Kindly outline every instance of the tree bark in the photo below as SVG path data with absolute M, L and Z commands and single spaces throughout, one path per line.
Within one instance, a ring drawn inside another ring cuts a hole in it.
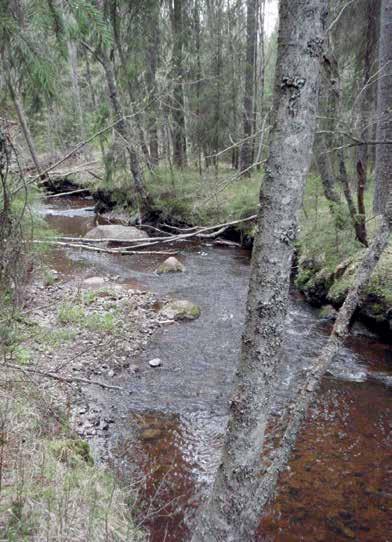
M 253 251 L 245 330 L 242 342 L 240 362 L 234 380 L 234 393 L 230 405 L 230 414 L 222 457 L 210 499 L 201 514 L 192 538 L 193 542 L 209 541 L 244 542 L 253 541 L 265 500 L 259 489 L 263 476 L 260 455 L 265 439 L 265 432 L 276 377 L 284 358 L 283 343 L 287 311 L 291 265 L 297 231 L 297 218 L 302 202 L 305 180 L 310 165 L 317 111 L 320 61 L 324 37 L 325 7 L 324 0 L 281 0 L 273 128 L 271 133 L 269 158 L 266 166 L 264 183 L 260 195 L 260 209 L 258 217 L 258 230 Z
M 160 39 L 159 21 L 160 11 L 160 4 L 158 0 L 152 0 L 150 7 L 146 11 L 148 19 L 146 22 L 147 34 L 146 57 L 146 71 L 145 75 L 146 85 L 149 95 L 149 106 L 147 114 L 148 134 L 149 139 L 150 159 L 153 166 L 157 166 L 159 162 L 158 130 L 157 125 L 157 87 L 156 74 L 158 63 Z
M 34 141 L 29 128 L 28 123 L 21 98 L 17 89 L 12 84 L 11 80 L 7 76 L 6 81 L 12 100 L 14 104 L 18 119 L 25 139 L 33 162 L 38 174 L 41 175 L 42 170 L 40 166 L 38 157 L 35 146 Z
M 243 128 L 244 136 L 245 140 L 241 147 L 240 156 L 240 172 L 246 171 L 245 175 L 250 176 L 250 168 L 252 161 L 252 150 L 254 147 L 251 137 L 253 132 L 254 120 L 254 79 L 256 60 L 257 30 L 257 21 L 256 16 L 257 0 L 247 0 L 247 38 L 246 51 L 244 105 Z
M 184 30 L 183 25 L 183 4 L 182 0 L 174 0 L 171 17 L 172 21 L 173 45 L 173 66 L 174 84 L 172 112 L 173 122 L 173 161 L 176 166 L 182 169 L 186 164 L 186 143 L 185 120 L 185 105 L 183 87 L 183 44 L 184 38 L 183 34 Z
M 75 43 L 68 39 L 67 41 L 68 57 L 71 81 L 72 85 L 72 91 L 74 102 L 75 110 L 77 114 L 78 122 L 78 134 L 83 141 L 85 138 L 85 131 L 81 99 L 79 79 L 77 61 L 77 48 Z
M 135 92 L 132 83 L 132 81 L 127 72 L 127 59 L 122 44 L 118 19 L 117 14 L 117 2 L 115 0 L 110 2 L 110 5 L 105 8 L 107 12 L 110 12 L 110 17 L 113 30 L 113 35 L 114 41 L 119 58 L 122 71 L 126 81 L 126 89 L 127 87 L 130 108 L 133 114 L 135 124 L 141 149 L 148 168 L 151 169 L 152 163 L 149 149 L 145 139 L 145 136 L 142 125 L 142 119 L 140 113 L 134 111 L 134 104 L 133 106 Z
M 136 150 L 132 144 L 128 126 L 123 114 L 118 95 L 116 81 L 113 68 L 112 63 L 106 52 L 102 51 L 100 55 L 105 74 L 108 87 L 109 97 L 113 112 L 115 116 L 119 121 L 116 125 L 116 129 L 125 142 L 129 158 L 130 168 L 134 183 L 135 188 L 140 198 L 142 204 L 146 210 L 151 209 L 152 204 L 150 196 L 145 188 L 143 176 Z
M 392 140 L 392 38 L 392 0 L 382 0 L 380 20 L 379 61 L 379 74 L 377 90 L 377 141 Z M 374 212 L 379 213 L 384 212 L 387 199 L 392 190 L 392 163 L 390 149 L 388 145 L 380 144 L 376 146 L 376 160 L 375 175 L 376 181 L 374 203 Z

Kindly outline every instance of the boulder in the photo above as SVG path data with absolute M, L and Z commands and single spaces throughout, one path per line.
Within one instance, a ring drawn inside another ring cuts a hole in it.
M 142 231 L 137 228 L 131 226 L 117 225 L 99 225 L 94 228 L 88 232 L 85 236 L 85 238 L 98 239 L 112 239 L 121 242 L 127 242 L 148 237 L 148 234 Z
M 200 316 L 201 312 L 200 307 L 193 303 L 187 300 L 174 300 L 169 302 L 164 305 L 160 312 L 161 315 L 170 320 L 195 320 Z
M 167 273 L 179 272 L 183 272 L 185 271 L 185 267 L 177 258 L 173 257 L 169 257 L 158 267 L 157 272 L 158 274 Z

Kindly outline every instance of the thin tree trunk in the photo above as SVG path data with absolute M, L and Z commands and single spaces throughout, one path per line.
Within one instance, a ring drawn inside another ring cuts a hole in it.
M 148 33 L 146 51 L 147 62 L 145 79 L 147 88 L 149 95 L 149 106 L 147 114 L 148 134 L 149 140 L 150 158 L 152 166 L 157 166 L 159 162 L 158 130 L 157 125 L 157 89 L 156 74 L 158 62 L 160 39 L 159 17 L 160 13 L 160 4 L 158 0 L 155 0 L 147 11 L 148 20 L 146 21 L 147 33 Z
M 40 166 L 38 157 L 33 138 L 31 134 L 21 98 L 16 87 L 13 86 L 9 78 L 7 76 L 6 81 L 12 100 L 14 104 L 18 119 L 25 139 L 33 162 L 38 174 L 41 174 L 42 170 Z
M 371 134 L 371 126 L 372 116 L 375 98 L 375 85 L 369 85 L 369 81 L 372 74 L 372 65 L 374 65 L 374 59 L 377 40 L 377 24 L 376 20 L 379 15 L 379 1 L 375 0 L 368 2 L 367 9 L 367 24 L 365 48 L 363 56 L 363 70 L 361 95 L 359 107 L 359 126 L 360 138 L 364 141 L 372 139 Z M 361 162 L 365 177 L 365 185 L 368 171 L 369 152 L 369 148 L 367 144 L 358 146 L 357 153 L 357 162 Z
M 283 344 L 287 311 L 291 265 L 297 230 L 297 217 L 301 206 L 306 176 L 310 165 L 317 111 L 320 60 L 324 35 L 325 12 L 323 0 L 281 0 L 277 71 L 275 83 L 274 123 L 271 135 L 269 159 L 266 166 L 264 183 L 260 195 L 260 209 L 258 219 L 258 230 L 253 251 L 245 330 L 242 342 L 240 362 L 234 381 L 234 393 L 230 406 L 230 415 L 222 457 L 211 496 L 198 521 L 192 540 L 194 542 L 208 541 L 243 542 L 253 541 L 265 500 L 259 489 L 263 479 L 260 455 L 264 443 L 266 425 L 273 396 L 275 380 L 284 357 Z
M 91 103 L 93 107 L 93 111 L 97 111 L 97 100 L 95 91 L 94 86 L 92 80 L 90 65 L 87 52 L 85 52 L 86 72 L 86 76 L 87 82 L 90 92 L 91 99 Z M 104 138 L 101 133 L 98 137 L 99 144 L 103 163 L 105 166 L 105 170 L 107 177 L 108 175 L 107 166 L 106 162 L 105 153 L 105 142 Z
M 78 134 L 83 141 L 85 138 L 85 132 L 83 116 L 80 89 L 78 72 L 77 65 L 77 51 L 76 44 L 68 39 L 67 41 L 68 55 L 70 72 L 72 87 L 72 92 L 75 105 L 75 110 L 77 114 L 78 122 Z
M 183 85 L 183 77 L 184 73 L 183 66 L 183 43 L 184 39 L 183 16 L 183 4 L 182 0 L 174 0 L 171 18 L 172 20 L 173 44 L 173 65 L 174 85 L 172 114 L 174 126 L 173 127 L 173 161 L 176 166 L 182 169 L 186 164 L 186 143 L 185 120 L 185 115 L 184 111 L 185 107 Z
M 116 82 L 113 67 L 111 61 L 105 52 L 101 52 L 101 61 L 104 68 L 109 94 L 110 101 L 115 117 L 120 120 L 116 125 L 116 129 L 126 143 L 127 150 L 129 157 L 130 167 L 136 191 L 141 199 L 142 204 L 146 210 L 151 209 L 152 202 L 150 197 L 145 188 L 143 176 L 136 150 L 135 149 L 131 142 L 131 137 L 128 125 L 124 117 L 118 96 Z
M 378 79 L 377 96 L 377 141 L 392 140 L 392 38 L 392 0 L 382 0 L 380 19 L 379 64 L 379 68 L 380 74 Z M 375 175 L 376 181 L 374 203 L 374 210 L 378 213 L 384 212 L 386 203 L 388 196 L 392 191 L 392 164 L 390 146 L 380 144 L 376 146 L 376 162 Z
M 253 143 L 251 139 L 254 122 L 253 116 L 254 112 L 254 80 L 257 38 L 257 20 L 256 16 L 257 0 L 247 0 L 247 38 L 246 53 L 244 102 L 243 131 L 245 140 L 241 147 L 240 156 L 240 172 L 246 171 L 245 176 L 250 176 L 251 173 L 249 168 L 252 162 L 252 155 Z
M 338 151 L 339 165 L 339 179 L 342 185 L 345 197 L 348 207 L 357 240 L 365 246 L 368 246 L 365 221 L 358 216 L 359 212 L 356 208 L 352 195 L 345 162 L 344 153 L 342 146 L 343 142 Z
M 132 80 L 127 73 L 127 61 L 122 44 L 120 33 L 118 17 L 117 16 L 117 4 L 116 0 L 110 1 L 110 6 L 105 9 L 110 12 L 110 16 L 113 32 L 114 41 L 119 58 L 122 71 L 126 81 L 126 89 L 127 87 L 130 108 L 133 114 L 134 122 L 138 136 L 141 149 L 148 168 L 151 169 L 152 164 L 149 149 L 145 139 L 145 136 L 142 125 L 142 119 L 140 113 L 134 111 L 134 89 L 132 84 Z
M 366 186 L 366 172 L 362 162 L 358 159 L 357 166 L 357 174 L 358 178 L 357 191 L 357 202 L 358 212 L 357 219 L 358 225 L 357 227 L 362 244 L 368 247 L 366 224 L 366 210 L 365 206 L 364 197 Z

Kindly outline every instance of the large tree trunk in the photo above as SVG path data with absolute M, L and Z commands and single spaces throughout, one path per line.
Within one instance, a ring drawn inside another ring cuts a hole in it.
M 382 0 L 380 20 L 379 63 L 379 72 L 377 92 L 377 141 L 392 140 L 392 28 L 392 0 Z M 375 176 L 376 180 L 374 204 L 374 208 L 375 212 L 380 213 L 384 212 L 387 199 L 392 190 L 392 165 L 390 145 L 382 144 L 378 144 L 376 150 L 376 161 Z
M 234 393 L 230 405 L 230 414 L 222 457 L 210 499 L 199 518 L 192 542 L 208 541 L 245 542 L 253 540 L 266 499 L 262 483 L 263 473 L 260 458 L 276 378 L 284 358 L 283 343 L 287 311 L 291 265 L 297 231 L 297 218 L 302 202 L 305 180 L 310 166 L 317 111 L 320 61 L 324 36 L 325 4 L 324 0 L 281 0 L 277 71 L 275 82 L 274 120 L 270 143 L 270 154 L 265 170 L 265 179 L 260 195 L 260 209 L 258 219 L 258 230 L 253 251 L 245 330 L 242 342 L 240 362 L 234 381 Z
M 245 175 L 250 175 L 250 168 L 252 161 L 252 150 L 254 146 L 251 137 L 253 132 L 254 120 L 254 78 L 256 62 L 257 28 L 257 20 L 256 15 L 257 9 L 257 0 L 247 0 L 247 38 L 246 53 L 245 76 L 244 111 L 243 124 L 244 138 L 246 138 L 241 147 L 240 158 L 240 172 L 246 172 Z
M 173 64 L 174 84 L 172 112 L 173 122 L 173 142 L 174 150 L 173 161 L 176 166 L 181 168 L 186 165 L 186 146 L 185 123 L 185 107 L 183 87 L 183 40 L 184 42 L 183 13 L 184 8 L 182 0 L 174 0 L 171 17 L 172 21 L 173 45 Z

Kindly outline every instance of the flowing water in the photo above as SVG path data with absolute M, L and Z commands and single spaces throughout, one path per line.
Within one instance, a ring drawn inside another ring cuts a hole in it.
M 118 379 L 130 394 L 114 397 L 106 394 L 96 398 L 115 420 L 114 429 L 107 443 L 107 458 L 127 484 L 139 479 L 138 517 L 148 531 L 153 542 L 179 542 L 191 540 L 189 526 L 196 508 L 207 491 L 218 463 L 225 425 L 232 378 L 238 358 L 249 272 L 249 253 L 244 250 L 185 244 L 179 247 L 179 257 L 186 267 L 186 273 L 158 276 L 153 272 L 164 256 L 116 256 L 69 249 L 53 251 L 50 263 L 72 281 L 81 277 L 109 275 L 118 282 L 131 287 L 154 290 L 158 295 L 189 299 L 201 306 L 202 316 L 192 323 L 168 325 L 155 335 L 144 353 L 130 362 L 141 366 L 138 374 L 122 374 Z M 392 449 L 391 424 L 392 348 L 374 338 L 352 335 L 324 379 L 317 401 L 310 410 L 288 468 L 281 476 L 278 497 L 261 520 L 257 541 L 277 542 L 302 541 L 392 541 Z M 329 326 L 293 291 L 287 324 L 286 357 L 274 407 L 277 418 L 301 372 L 319 352 L 327 337 Z M 94 218 L 87 199 L 53 199 L 41 210 L 51 225 L 66 235 L 82 236 L 93 226 Z M 146 362 L 155 357 L 162 358 L 162 367 L 152 370 Z

